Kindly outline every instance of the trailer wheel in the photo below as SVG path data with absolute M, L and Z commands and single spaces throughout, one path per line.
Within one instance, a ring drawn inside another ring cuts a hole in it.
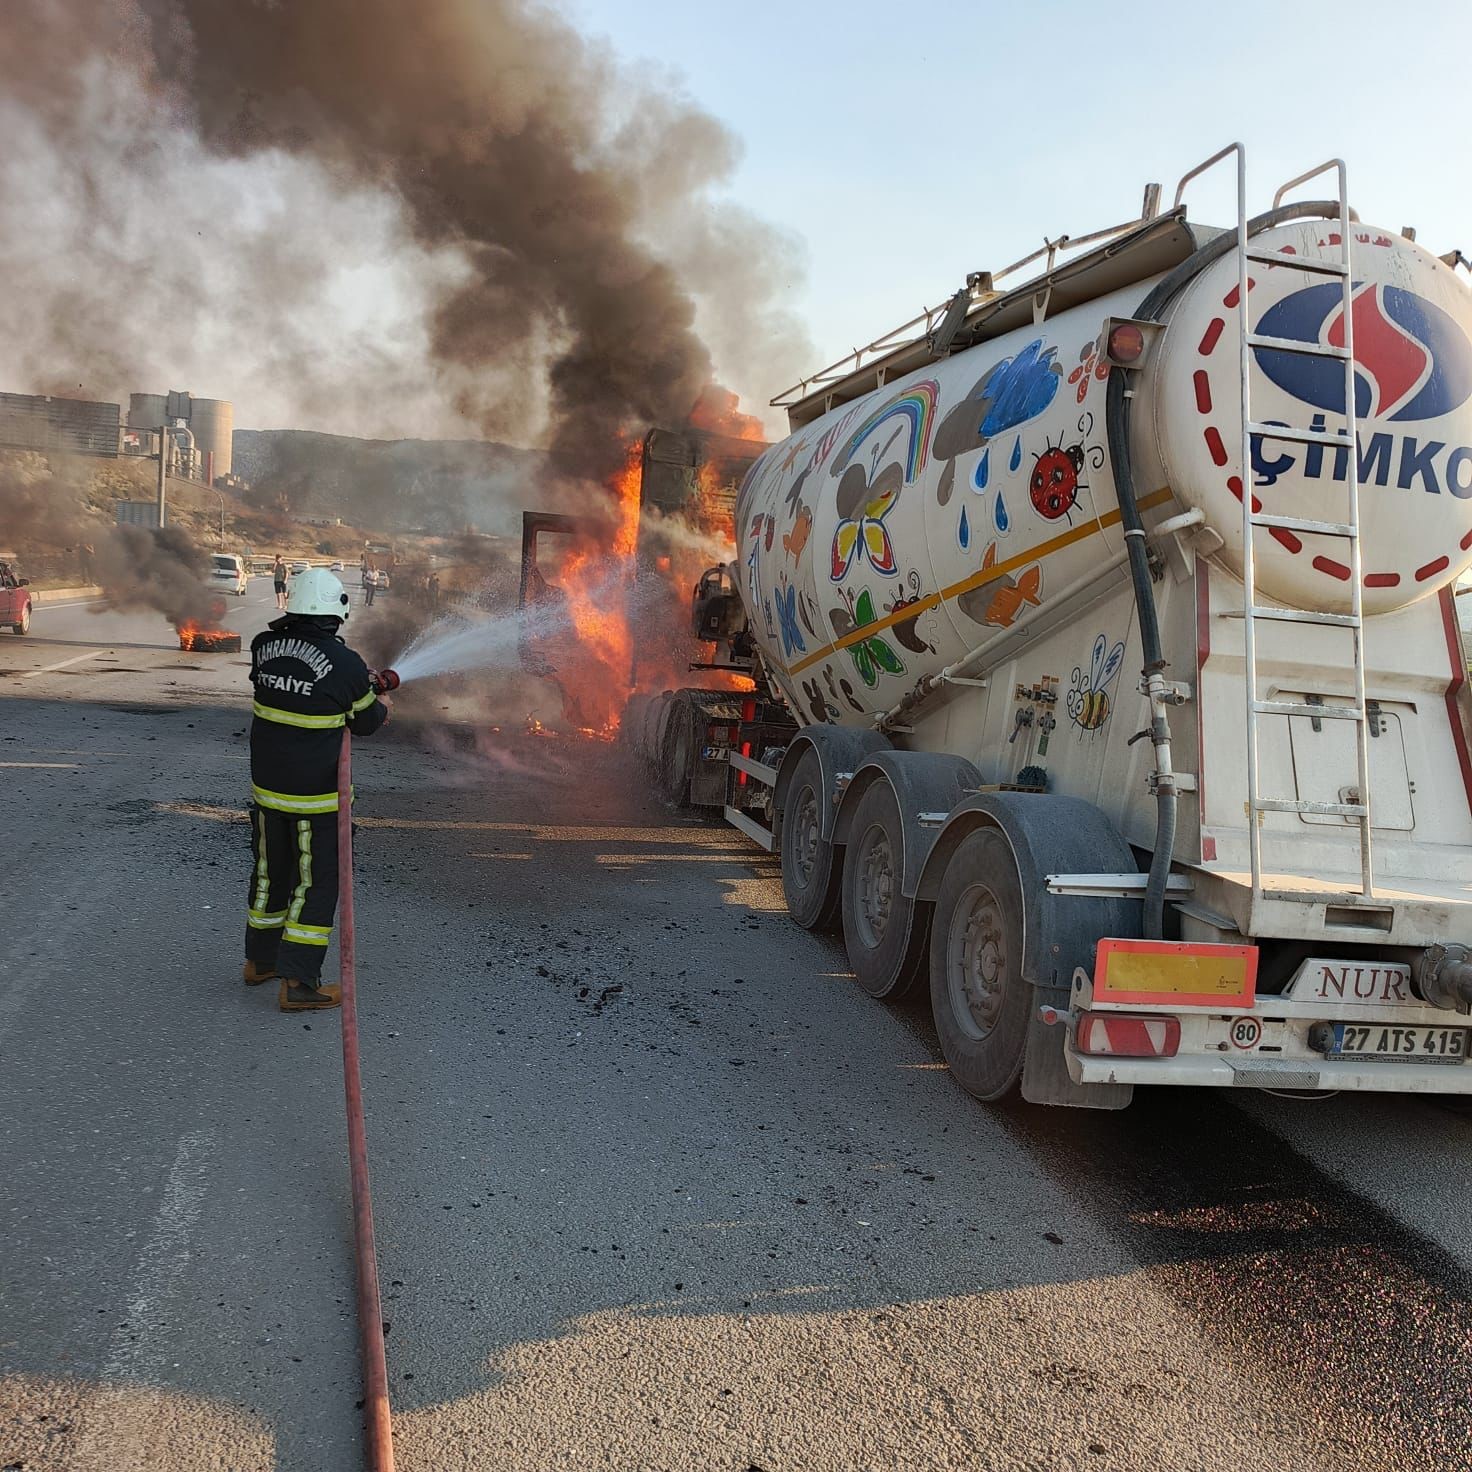
M 923 972 L 930 921 L 930 906 L 905 897 L 902 891 L 904 848 L 903 827 L 896 798 L 888 782 L 875 781 L 862 793 L 849 830 L 842 875 L 842 922 L 847 953 L 859 984 L 872 997 L 898 1000 L 913 991 Z
M 807 930 L 831 929 L 839 911 L 839 869 L 832 844 L 822 834 L 823 818 L 822 769 L 818 754 L 809 747 L 799 761 L 788 786 L 781 824 L 780 857 L 784 897 L 793 920 Z
M 996 829 L 982 828 L 964 838 L 948 862 L 936 900 L 930 962 L 930 984 L 933 1015 L 944 1056 L 957 1082 L 980 1100 L 997 1100 L 1013 1089 L 1021 1075 L 1029 1018 L 1030 988 L 1022 976 L 1023 940 L 1021 884 L 1008 840 Z
M 691 774 L 694 763 L 694 745 L 693 714 L 687 702 L 675 702 L 670 716 L 659 774 L 661 789 L 666 797 L 682 808 L 689 805 Z

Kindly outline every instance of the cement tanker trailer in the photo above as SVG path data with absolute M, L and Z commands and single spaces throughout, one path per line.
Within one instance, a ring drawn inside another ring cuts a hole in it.
M 696 590 L 697 617 L 726 650 L 750 649 L 759 688 L 784 697 L 795 724 L 689 728 L 696 691 L 671 694 L 644 716 L 656 758 L 724 760 L 727 816 L 779 854 L 787 905 L 801 926 L 840 923 L 855 978 L 877 999 L 928 985 L 939 1038 L 956 1079 L 977 1096 L 1120 1108 L 1138 1083 L 1471 1093 L 1472 719 L 1451 586 L 1472 561 L 1472 297 L 1449 259 L 1358 218 L 1344 202 L 1342 168 L 1328 168 L 1329 199 L 1283 203 L 1224 232 L 1190 224 L 1180 203 L 1107 233 L 1010 290 L 981 272 L 946 306 L 785 397 L 793 433 L 754 464 L 737 499 L 737 558 Z

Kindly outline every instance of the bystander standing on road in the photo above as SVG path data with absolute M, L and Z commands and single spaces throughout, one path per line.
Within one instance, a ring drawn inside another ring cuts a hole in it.
M 287 606 L 287 568 L 282 556 L 279 551 L 275 558 L 272 573 L 277 608 L 284 611 Z
M 378 574 L 376 568 L 368 567 L 363 574 L 364 602 L 365 607 L 371 607 L 374 601 L 378 580 Z

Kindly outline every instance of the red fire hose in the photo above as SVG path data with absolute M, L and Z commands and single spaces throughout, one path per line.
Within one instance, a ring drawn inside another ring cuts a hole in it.
M 394 1472 L 392 1431 L 361 1084 L 355 984 L 355 933 L 353 891 L 350 734 L 344 729 L 338 765 L 339 937 L 344 1077 L 356 1258 L 357 1300 L 363 1381 L 366 1464 L 371 1472 Z

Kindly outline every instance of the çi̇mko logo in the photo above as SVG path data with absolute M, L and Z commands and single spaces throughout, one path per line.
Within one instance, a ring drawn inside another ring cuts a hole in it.
M 1446 416 L 1472 397 L 1472 343 L 1450 315 L 1424 298 L 1400 287 L 1357 283 L 1352 300 L 1355 365 L 1355 410 L 1357 417 L 1400 425 Z M 1375 484 L 1408 488 L 1419 481 L 1425 491 L 1472 498 L 1472 447 L 1451 447 L 1438 440 L 1423 441 L 1406 433 L 1360 435 L 1358 460 L 1360 481 Z M 1329 283 L 1295 291 L 1266 310 L 1255 330 L 1264 335 L 1341 347 L 1345 346 L 1344 315 L 1340 285 Z M 1341 361 L 1261 348 L 1254 350 L 1259 370 L 1282 390 L 1332 416 L 1344 412 L 1344 375 Z M 1270 484 L 1297 463 L 1296 454 L 1265 455 L 1262 443 L 1253 443 L 1258 484 Z M 1321 476 L 1326 456 L 1322 446 L 1309 446 L 1301 471 L 1308 479 Z M 1347 451 L 1337 449 L 1329 457 L 1335 480 L 1346 476 Z M 1318 413 L 1307 428 L 1324 429 L 1328 420 Z

